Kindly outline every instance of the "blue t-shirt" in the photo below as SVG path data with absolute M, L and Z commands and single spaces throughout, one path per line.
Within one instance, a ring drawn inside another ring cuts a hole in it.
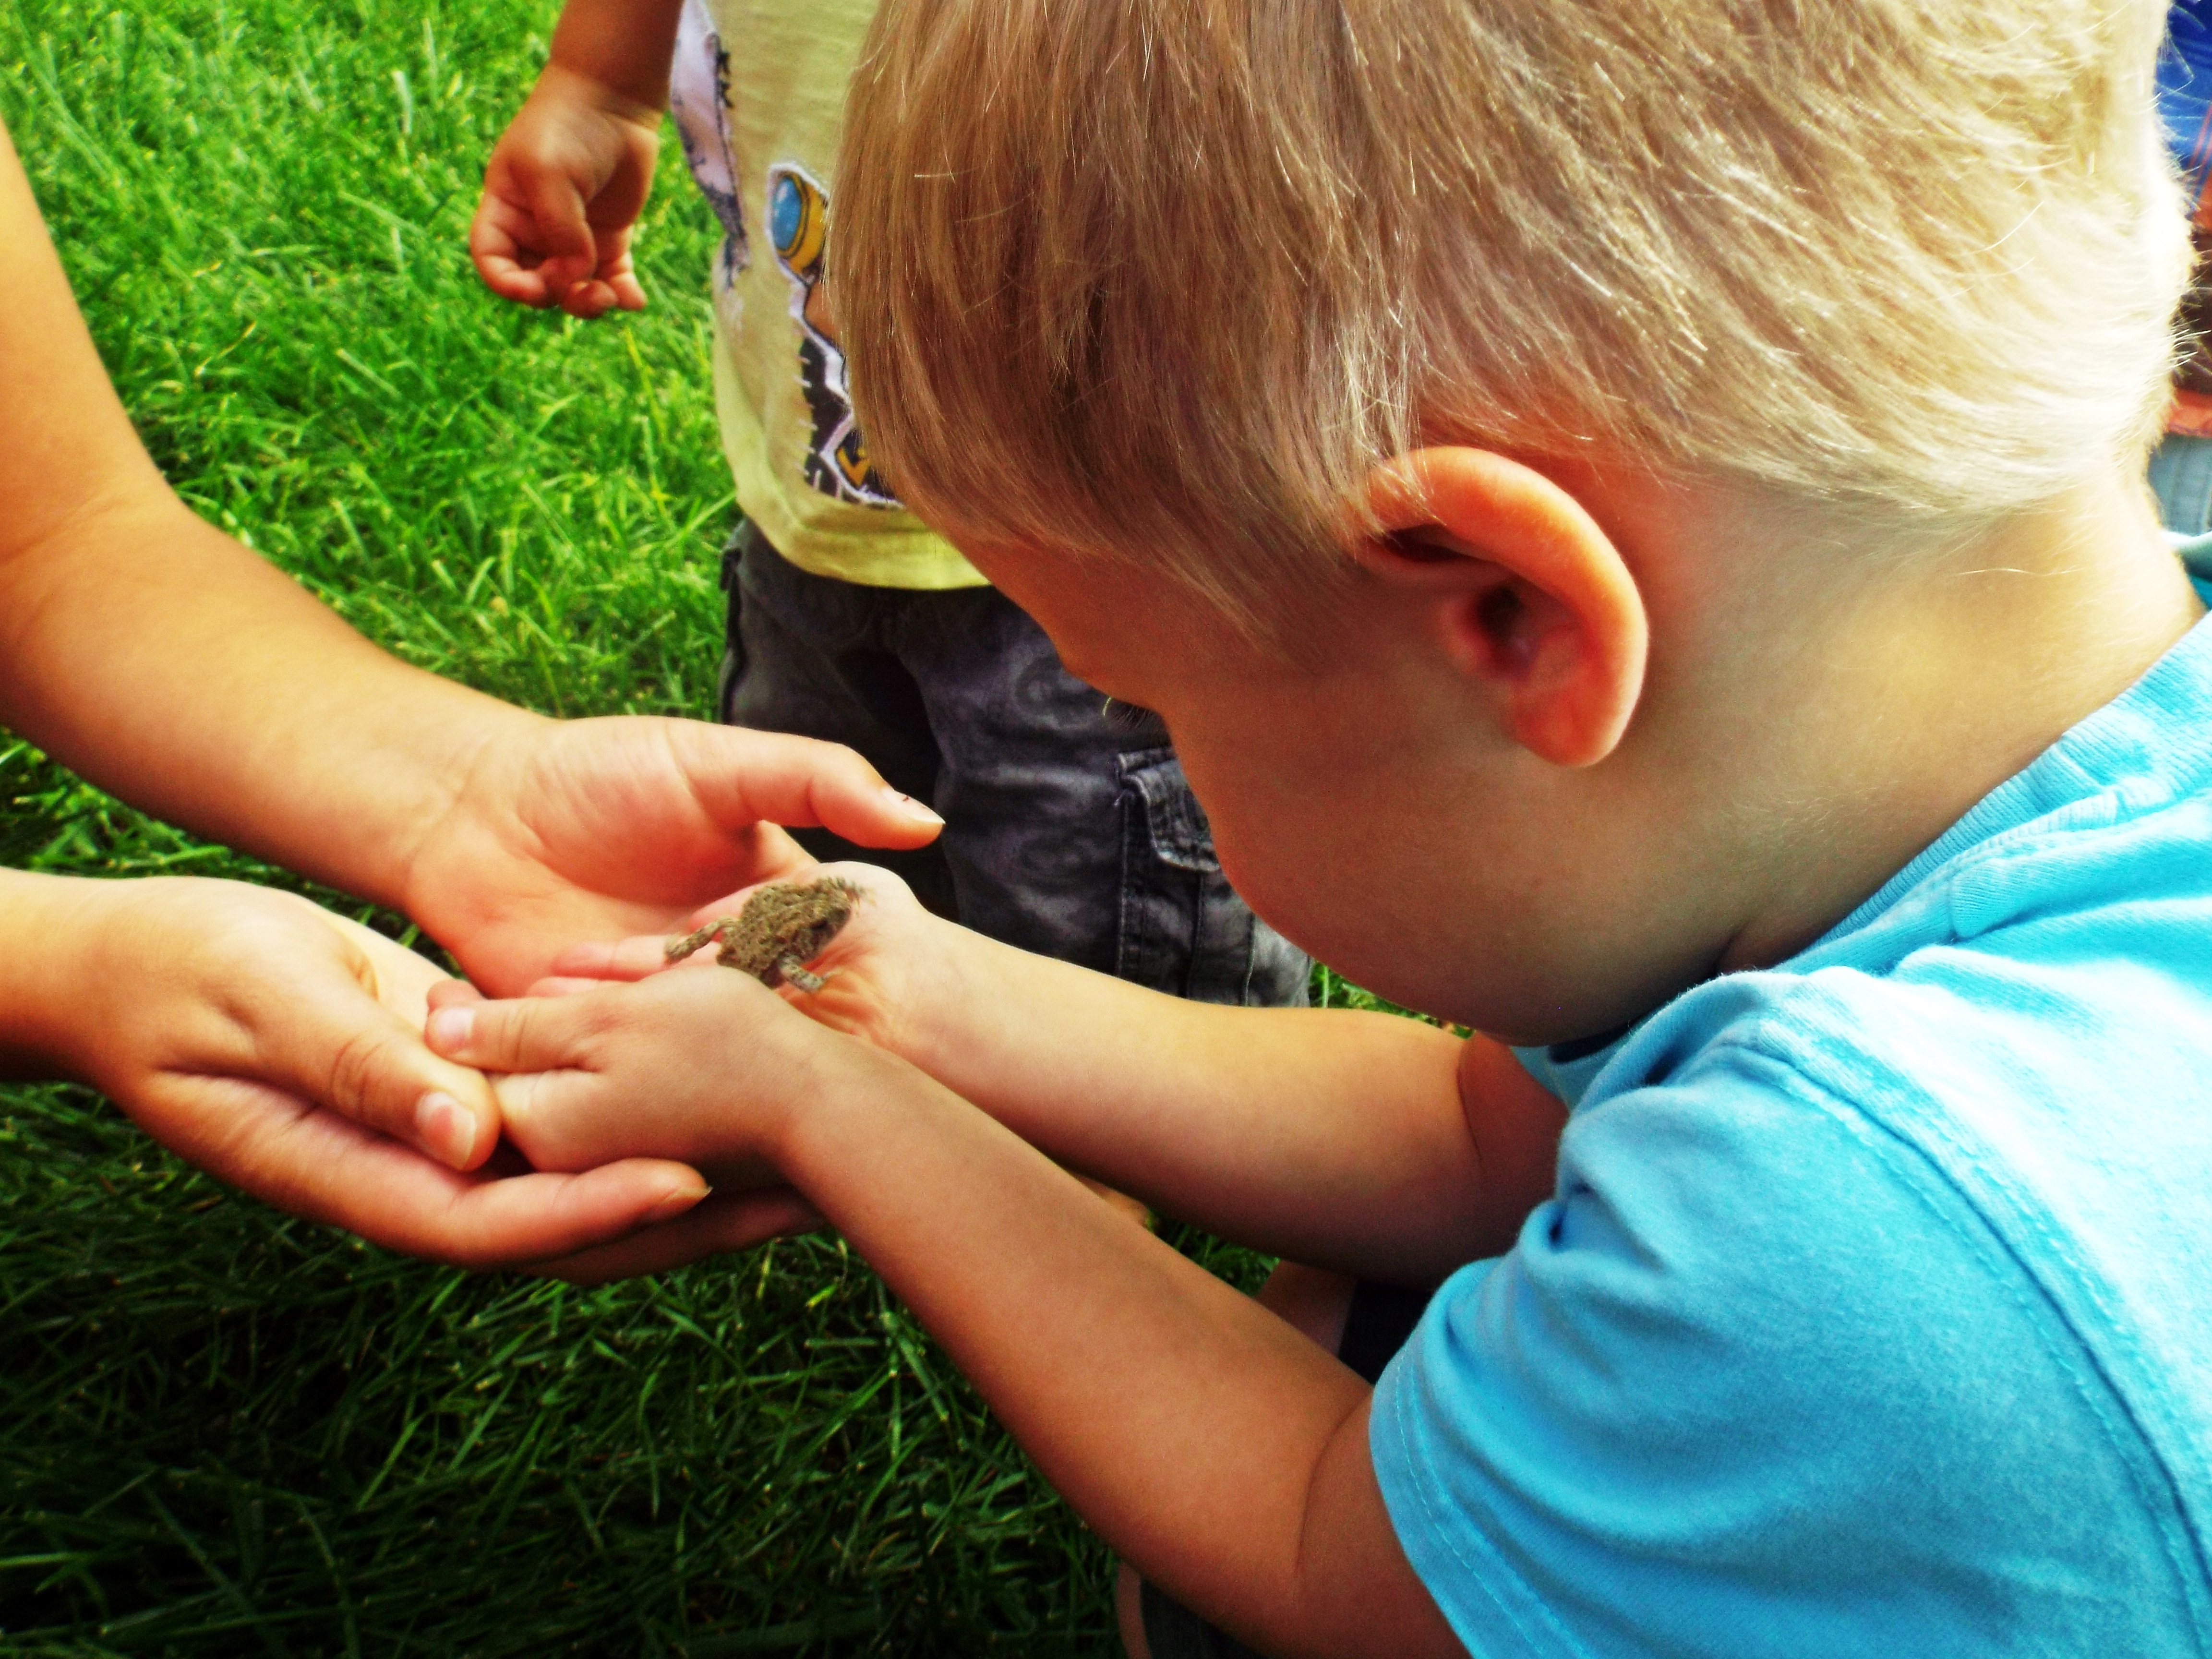
M 1570 1101 L 1555 1195 L 1531 1216 L 1512 1251 L 1449 1279 L 1376 1390 L 1370 1443 L 1389 1515 L 1413 1564 L 1473 1655 L 1808 1658 L 2044 1654 L 2096 1659 L 2212 1653 L 2212 621 L 2204 622 L 2136 684 L 1990 795 L 1823 940 L 1782 966 L 1703 983 L 1588 1059 L 1534 1066 Z M 2190 548 L 2201 592 L 2212 601 L 2211 542 Z

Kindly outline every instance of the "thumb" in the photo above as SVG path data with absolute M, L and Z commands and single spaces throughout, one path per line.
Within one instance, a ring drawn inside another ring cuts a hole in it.
M 930 808 L 892 788 L 868 763 L 850 748 L 805 738 L 682 720 L 669 726 L 672 750 L 695 796 L 710 816 L 727 829 L 763 822 L 793 827 L 819 826 L 862 847 L 902 848 L 927 844 L 943 828 L 944 820 Z
M 489 1084 L 479 1072 L 435 1055 L 424 1043 L 420 1027 L 393 1012 L 337 963 L 318 963 L 295 981 L 292 995 L 266 1016 L 257 1036 L 265 1079 L 371 1129 L 416 1147 L 457 1170 L 473 1169 L 489 1157 L 500 1137 L 500 1113 Z

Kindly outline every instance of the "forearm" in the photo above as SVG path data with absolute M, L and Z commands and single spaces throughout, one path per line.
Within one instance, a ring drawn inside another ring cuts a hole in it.
M 0 720 L 93 781 L 156 815 L 368 897 L 398 902 L 414 847 L 451 805 L 476 753 L 535 721 L 521 711 L 401 663 L 368 643 L 286 575 L 198 519 L 155 479 L 86 507 L 0 564 Z
M 874 1055 L 799 1115 L 778 1151 L 778 1165 L 903 1297 L 1076 1510 L 1146 1577 L 1273 1653 L 1413 1655 L 1458 1651 L 1396 1545 L 1366 1457 L 1364 1384 L 1305 1338 L 1110 1211 L 1005 1128 L 895 1061 Z
M 583 76 L 643 109 L 657 111 L 666 107 L 671 64 L 683 0 L 568 0 L 556 24 L 549 56 L 553 69 Z
M 400 864 L 490 733 L 531 717 L 404 665 L 374 648 L 286 577 L 184 508 L 147 458 L 101 367 L 4 131 L 0 132 L 0 286 L 10 297 L 0 317 L 0 364 L 6 364 L 9 395 L 0 400 L 0 720 L 92 779 L 144 808 L 373 897 L 397 896 Z
M 1559 1109 L 1500 1048 L 1394 1016 L 1334 1011 L 1240 1009 L 1189 1003 L 963 933 L 949 953 L 932 1024 L 894 1036 L 890 1046 L 1059 1161 L 1142 1198 L 1159 1209 L 1267 1252 L 1373 1277 L 1420 1281 L 1507 1247 L 1523 1217 L 1550 1189 Z

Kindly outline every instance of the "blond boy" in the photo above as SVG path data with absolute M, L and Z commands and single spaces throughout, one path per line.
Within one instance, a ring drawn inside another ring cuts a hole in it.
M 2095 0 L 1282 3 L 1282 0 L 892 0 L 850 112 L 832 283 L 878 464 L 1052 635 L 1075 672 L 1164 717 L 1241 891 L 1301 945 L 1393 998 L 1531 1049 L 1376 1018 L 1187 1006 L 958 933 L 878 879 L 813 1002 L 714 969 L 435 1017 L 444 1052 L 502 1072 L 510 1133 L 560 1168 L 636 1152 L 776 1170 L 854 1242 L 946 1346 L 1066 1495 L 1147 1582 L 1124 1606 L 1133 1651 L 1340 1655 L 2182 1654 L 2212 1644 L 2212 652 L 2203 593 L 2158 532 L 2139 479 L 2168 368 L 2184 228 L 2150 111 L 2160 6 Z M 1090 1198 L 1046 1154 L 1308 1268 L 1247 1303 Z M 1331 1353 L 1358 1316 L 1352 1279 L 1442 1286 L 1374 1390 Z M 657 940 L 578 951 L 576 973 L 642 975 Z

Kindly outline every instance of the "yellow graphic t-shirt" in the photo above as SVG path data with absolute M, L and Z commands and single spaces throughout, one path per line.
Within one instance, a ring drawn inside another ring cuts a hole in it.
M 836 152 L 845 90 L 873 12 L 875 0 L 810 0 L 803 6 L 763 0 L 687 0 L 672 70 L 671 103 L 691 172 L 725 230 L 713 275 L 717 407 L 739 508 L 787 559 L 811 573 L 868 586 L 934 590 L 982 585 L 984 580 L 959 553 L 902 507 L 872 469 L 846 391 L 846 368 L 820 284 L 831 206 L 828 185 Z

